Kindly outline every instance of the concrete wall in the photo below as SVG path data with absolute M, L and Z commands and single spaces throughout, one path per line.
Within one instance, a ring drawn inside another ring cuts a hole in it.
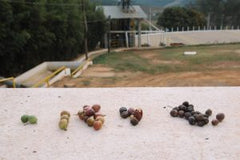
M 0 137 L 0 159 L 3 160 L 179 160 L 239 160 L 240 154 L 240 138 L 239 103 L 240 87 L 162 87 L 148 88 L 95 88 L 61 89 L 0 89 L 0 124 L 1 128 Z M 226 117 L 219 125 L 214 127 L 210 124 L 203 127 L 192 126 L 184 119 L 171 117 L 169 113 L 171 108 L 163 108 L 167 105 L 176 106 L 187 100 L 194 105 L 196 110 L 203 112 L 209 108 L 213 109 L 213 115 L 208 119 L 213 120 L 217 113 L 221 112 L 225 113 Z M 106 115 L 104 124 L 101 130 L 97 131 L 88 126 L 75 115 L 81 109 L 83 105 L 92 105 L 97 103 L 101 105 L 101 113 Z M 119 114 L 119 108 L 123 106 L 130 107 L 139 107 L 143 109 L 143 118 L 137 126 L 132 126 L 129 119 L 122 119 Z M 60 118 L 60 113 L 63 109 L 69 111 L 71 115 L 67 131 L 60 130 L 58 126 Z M 23 114 L 36 115 L 39 122 L 35 125 L 23 125 L 20 118 Z
M 227 43 L 240 42 L 240 30 L 212 30 L 210 31 L 195 31 L 175 32 L 166 32 L 160 33 L 142 34 L 141 38 L 142 38 L 141 42 L 142 46 L 144 44 L 149 44 L 153 47 L 157 47 L 162 43 L 169 45 L 171 44 L 169 43 L 182 43 L 188 45 L 208 44 L 223 43 Z M 138 42 L 136 41 L 135 45 L 137 46 Z

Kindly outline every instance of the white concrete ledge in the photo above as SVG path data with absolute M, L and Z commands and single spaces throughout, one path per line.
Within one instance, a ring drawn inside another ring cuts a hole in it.
M 0 160 L 13 160 L 17 159 L 32 160 L 96 160 L 174 160 L 178 159 L 185 160 L 238 160 L 240 156 L 240 123 L 239 119 L 240 111 L 240 87 L 179 87 L 175 88 L 125 88 L 57 89 L 0 89 L 0 125 L 1 129 L 0 136 Z M 213 111 L 214 115 L 219 112 L 225 112 L 226 118 L 219 126 L 215 127 L 208 125 L 202 128 L 191 126 L 183 119 L 169 117 L 169 109 L 162 108 L 167 105 L 175 106 L 186 100 L 189 101 L 195 105 L 195 109 L 203 112 L 210 107 Z M 106 122 L 101 131 L 96 132 L 81 121 L 74 114 L 86 104 L 94 104 L 98 103 L 102 105 L 102 113 L 106 114 Z M 137 127 L 130 126 L 129 119 L 120 119 L 118 111 L 120 106 L 135 107 L 137 106 L 142 108 L 144 112 L 143 118 Z M 59 114 L 63 110 L 67 110 L 71 112 L 71 118 L 67 133 L 58 128 Z M 20 121 L 21 114 L 32 114 L 38 116 L 38 124 L 24 126 Z

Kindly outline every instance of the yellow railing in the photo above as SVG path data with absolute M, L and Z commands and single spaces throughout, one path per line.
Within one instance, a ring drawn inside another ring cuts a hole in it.
M 55 76 L 55 75 L 64 70 L 66 70 L 66 68 L 67 67 L 63 66 L 61 67 L 54 72 L 50 75 L 40 81 L 31 87 L 34 88 L 39 87 L 41 84 L 46 83 L 47 83 L 47 87 L 49 87 L 50 86 L 49 81 L 49 80 Z
M 0 79 L 0 83 L 7 81 L 12 80 L 13 84 L 13 88 L 16 88 L 15 78 L 14 77 L 10 77 L 8 78 Z
M 76 73 L 82 69 L 83 69 L 84 65 L 92 60 L 88 60 L 83 63 L 78 66 L 80 67 L 78 67 L 71 73 L 71 77 L 73 77 Z

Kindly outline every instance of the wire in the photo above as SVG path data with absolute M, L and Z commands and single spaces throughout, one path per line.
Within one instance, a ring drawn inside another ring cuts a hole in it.
M 81 4 L 73 3 L 46 3 L 32 2 L 23 2 L 19 1 L 7 0 L 0 0 L 0 1 L 12 3 L 28 4 L 35 5 L 40 5 L 55 6 L 83 6 Z

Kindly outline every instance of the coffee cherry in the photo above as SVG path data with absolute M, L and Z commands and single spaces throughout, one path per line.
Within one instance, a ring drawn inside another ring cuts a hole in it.
M 219 113 L 216 115 L 216 119 L 220 122 L 222 122 L 222 121 L 225 117 L 224 113 Z
M 213 115 L 212 114 L 212 110 L 211 109 L 207 109 L 209 110 L 206 110 L 205 114 L 209 116 Z
M 128 111 L 131 116 L 134 112 L 136 110 L 133 108 L 129 108 Z
M 194 109 L 192 105 L 189 105 L 186 109 L 187 112 L 191 112 L 195 110 Z
M 186 120 L 187 119 L 188 121 L 188 119 L 191 115 L 191 113 L 189 112 L 185 112 L 184 116 Z
M 92 106 L 92 109 L 95 111 L 93 112 L 98 112 L 101 108 L 102 107 L 98 104 L 96 104 Z
M 211 122 L 213 126 L 214 126 L 218 125 L 219 121 L 217 119 L 213 119 L 215 120 L 211 120 L 213 121 Z
M 180 110 L 186 111 L 187 107 L 183 105 L 180 105 L 179 107 L 179 111 Z
M 199 127 L 203 127 L 205 124 L 205 122 L 203 121 L 198 121 L 197 124 Z
M 125 111 L 127 111 L 127 108 L 125 107 L 121 107 L 119 110 L 120 114 Z
M 205 124 L 208 124 L 209 123 L 209 119 L 205 117 L 204 118 L 203 120 Z
M 102 121 L 98 120 L 95 120 L 93 124 L 94 129 L 96 130 L 100 130 L 101 129 L 103 124 L 102 125 Z
M 70 113 L 67 111 L 62 111 L 60 114 L 60 116 L 64 115 L 68 115 L 68 117 L 70 117 Z
M 195 117 L 197 121 L 202 121 L 204 119 L 204 115 L 202 114 L 197 114 Z
M 85 113 L 86 116 L 94 116 L 95 112 L 93 109 L 88 109 Z
M 94 117 L 92 116 L 88 118 L 86 122 L 87 123 L 89 127 L 93 126 L 94 122 Z
M 195 125 L 196 123 L 196 121 L 194 117 L 192 116 L 191 115 L 188 119 L 190 125 Z
M 134 126 L 136 126 L 139 122 L 137 118 L 132 115 L 130 117 L 130 123 Z
M 181 104 L 187 107 L 189 106 L 189 102 L 186 101 Z
M 24 123 L 28 122 L 28 117 L 30 116 L 26 115 L 22 115 L 24 116 L 21 116 L 21 121 Z
M 120 114 L 122 118 L 126 118 L 130 116 L 129 112 L 127 110 L 125 111 L 124 111 Z
M 139 121 L 142 119 L 143 113 L 142 109 L 139 108 L 137 109 L 133 112 L 134 117 L 137 118 L 138 122 Z
M 178 111 L 178 116 L 181 118 L 183 118 L 185 113 L 183 110 L 179 110 L 181 111 Z
M 173 109 L 172 111 L 171 109 L 170 115 L 173 117 L 177 117 L 178 115 L 178 111 Z

